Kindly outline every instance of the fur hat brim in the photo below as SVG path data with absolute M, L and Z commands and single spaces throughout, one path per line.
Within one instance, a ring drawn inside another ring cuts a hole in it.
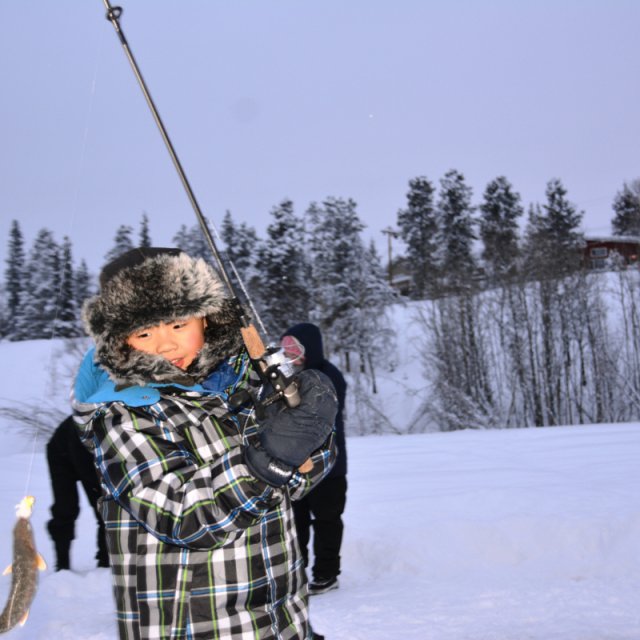
M 168 250 L 130 261 L 124 260 L 122 267 L 109 272 L 109 277 L 103 281 L 100 293 L 84 303 L 82 316 L 86 329 L 96 342 L 96 359 L 119 385 L 143 385 L 150 382 L 189 384 L 201 381 L 220 360 L 236 353 L 242 348 L 239 320 L 233 304 L 226 294 L 223 283 L 215 270 L 202 259 L 194 259 L 186 254 Z M 127 344 L 126 339 L 130 334 L 142 328 L 192 317 L 206 317 L 205 345 L 198 356 L 185 372 L 163 357 L 135 350 Z

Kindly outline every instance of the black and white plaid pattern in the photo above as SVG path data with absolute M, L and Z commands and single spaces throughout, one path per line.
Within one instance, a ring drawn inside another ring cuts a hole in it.
M 229 413 L 226 394 L 207 395 L 193 391 L 163 388 L 160 400 L 152 405 L 133 409 L 119 402 L 91 406 L 74 400 L 75 417 L 86 443 L 94 449 L 96 462 L 103 479 L 104 498 L 102 508 L 106 527 L 121 640 L 231 639 L 236 640 L 306 640 L 312 636 L 307 615 L 307 590 L 304 569 L 296 540 L 291 500 L 302 496 L 329 471 L 335 457 L 333 438 L 313 455 L 314 468 L 310 474 L 296 473 L 286 487 L 277 490 L 252 476 L 243 461 L 242 446 L 257 433 L 251 412 Z M 240 358 L 234 364 L 248 385 L 250 369 Z

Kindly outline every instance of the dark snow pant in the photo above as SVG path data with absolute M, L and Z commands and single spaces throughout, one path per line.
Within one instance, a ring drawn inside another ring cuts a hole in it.
M 311 528 L 313 528 L 313 544 L 314 562 L 312 568 L 312 573 L 315 580 L 334 577 L 340 575 L 340 551 L 343 533 L 342 515 L 344 511 L 346 501 L 347 479 L 343 476 L 325 478 L 306 496 L 301 500 L 293 502 L 293 507 L 299 543 L 306 567 L 309 563 L 309 555 L 308 550 Z
M 75 523 L 80 511 L 80 503 L 77 484 L 81 483 L 96 517 L 98 526 L 96 558 L 99 566 L 109 566 L 104 524 L 98 510 L 97 503 L 101 493 L 98 477 L 91 454 L 84 448 L 77 435 L 72 422 L 64 421 L 47 445 L 47 457 L 53 496 L 51 511 L 52 518 L 46 525 L 54 543 L 56 554 L 56 570 L 70 569 L 70 545 L 75 536 Z

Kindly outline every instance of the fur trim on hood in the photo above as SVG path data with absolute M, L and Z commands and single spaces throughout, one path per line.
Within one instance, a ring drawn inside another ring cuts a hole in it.
M 188 386 L 202 381 L 220 361 L 239 352 L 243 347 L 238 316 L 233 303 L 226 295 L 222 281 L 214 269 L 202 259 L 195 259 L 175 249 L 138 249 L 128 252 L 104 268 L 101 277 L 101 292 L 84 303 L 82 315 L 86 330 L 96 343 L 95 360 L 107 371 L 114 382 L 121 387 L 151 383 L 176 383 Z M 205 345 L 187 370 L 181 370 L 164 357 L 135 350 L 126 343 L 126 337 L 142 328 L 192 317 L 206 317 Z

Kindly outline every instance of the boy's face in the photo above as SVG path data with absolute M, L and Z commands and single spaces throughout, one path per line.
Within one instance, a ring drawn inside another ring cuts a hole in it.
M 204 332 L 206 325 L 206 318 L 190 318 L 167 323 L 162 323 L 139 330 L 129 335 L 126 339 L 127 344 L 137 350 L 156 355 L 162 356 L 181 369 L 186 369 L 193 361 L 203 346 L 205 341 Z

